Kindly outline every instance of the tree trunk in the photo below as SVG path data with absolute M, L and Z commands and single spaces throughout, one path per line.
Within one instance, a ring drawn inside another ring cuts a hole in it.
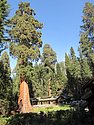
M 28 113 L 32 111 L 32 107 L 30 101 L 29 91 L 28 84 L 24 81 L 23 80 L 20 84 L 20 91 L 19 95 L 18 104 L 20 112 L 21 113 Z
M 51 77 L 48 81 L 48 95 L 50 98 L 52 94 L 51 93 Z

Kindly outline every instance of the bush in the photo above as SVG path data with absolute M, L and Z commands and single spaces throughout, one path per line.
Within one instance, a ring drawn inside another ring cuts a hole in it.
M 0 99 L 0 115 L 6 115 L 8 113 L 9 105 L 9 101 Z
M 9 121 L 10 117 L 8 118 L 4 117 L 0 117 L 0 125 L 7 125 L 7 121 Z
M 45 113 L 44 112 L 40 112 L 40 114 L 34 113 L 18 114 L 14 116 L 10 119 L 9 120 L 7 125 L 93 125 L 94 121 L 93 117 L 90 117 L 92 116 L 88 113 L 79 111 L 67 110 L 66 111 L 60 110 L 61 111 L 56 111 Z

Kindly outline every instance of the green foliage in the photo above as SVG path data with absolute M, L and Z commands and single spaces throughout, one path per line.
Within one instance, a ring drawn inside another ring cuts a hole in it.
M 83 10 L 83 19 L 82 17 L 83 25 L 81 27 L 81 32 L 80 45 L 81 51 L 83 56 L 87 58 L 89 65 L 93 72 L 94 75 L 94 5 L 91 3 L 87 2 L 85 5 L 84 9 Z
M 8 120 L 11 118 L 8 118 L 0 116 L 0 125 L 6 125 Z
M 64 87 L 67 81 L 66 71 L 65 67 L 65 63 L 63 62 L 59 62 L 61 63 L 57 63 L 56 66 L 56 75 L 57 79 L 61 81 L 61 85 L 62 83 Z
M 34 18 L 35 14 L 34 10 L 30 8 L 30 3 L 25 2 L 22 2 L 18 5 L 18 9 L 15 14 L 10 20 L 10 29 L 9 34 L 12 40 L 12 42 L 10 44 L 10 53 L 12 56 L 17 58 L 17 64 L 14 70 L 14 74 L 13 81 L 14 81 L 13 90 L 15 95 L 18 95 L 19 86 L 20 80 L 24 78 L 27 82 L 29 86 L 30 92 L 30 96 L 33 97 L 34 97 L 34 91 L 35 89 L 33 84 L 35 83 L 36 79 L 36 77 L 34 80 L 34 69 L 32 63 L 33 61 L 37 62 L 39 60 L 40 56 L 40 50 L 39 50 L 42 45 L 42 42 L 41 37 L 42 33 L 40 31 L 44 25 L 39 22 L 39 21 Z M 34 85 L 36 86 L 36 85 L 38 82 Z
M 6 115 L 8 113 L 9 107 L 9 101 L 5 99 L 0 99 L 0 115 L 3 114 L 1 115 Z
M 19 114 L 16 115 L 8 119 L 4 118 L 0 118 L 3 121 L 7 121 L 7 124 L 6 125 L 32 125 L 30 124 L 35 125 L 58 125 L 56 124 L 61 125 L 92 125 L 93 122 L 94 124 L 94 120 L 91 116 L 91 115 L 85 112 L 81 111 L 66 110 L 66 111 L 61 110 L 59 111 L 54 111 L 46 113 L 42 112 L 40 112 L 40 114 L 35 113 Z M 2 124 L 4 125 L 6 124 Z
M 8 35 L 6 31 L 7 29 L 8 18 L 7 20 L 9 6 L 7 2 L 7 0 L 0 0 L 0 54 L 1 56 L 1 52 L 7 48 L 6 44 L 5 46 L 6 38 L 7 34 Z
M 35 95 L 35 97 L 40 97 L 47 96 L 48 95 L 47 90 L 47 86 L 46 82 L 47 84 L 46 72 L 45 67 L 44 69 L 43 65 L 39 64 L 40 65 L 36 65 L 35 64 L 34 69 L 32 80 L 33 85 L 32 83 L 33 87 L 33 88 Z
M 55 75 L 55 65 L 57 61 L 56 53 L 55 52 L 51 47 L 49 44 L 45 44 L 43 48 L 43 56 L 42 54 L 43 58 L 42 57 L 43 61 L 42 59 L 43 65 L 45 69 L 46 73 L 46 77 L 47 81 L 46 79 L 47 82 L 46 83 L 48 92 L 48 96 L 52 96 L 53 95 L 53 91 L 52 88 L 55 88 L 55 81 L 54 83 L 55 79 L 54 81 Z
M 52 90 L 53 96 L 56 95 L 60 95 L 62 91 L 66 86 L 67 80 L 66 72 L 64 64 L 64 62 L 59 62 L 61 63 L 57 63 L 55 66 L 55 72 L 53 77 Z
M 4 52 L 1 57 L 0 62 L 0 68 L 1 66 L 0 75 L 0 97 L 1 99 L 5 98 L 6 99 L 11 98 L 8 96 L 10 96 L 12 89 L 12 82 L 10 76 L 11 71 L 10 66 L 9 57 L 7 53 L 8 52 Z
M 54 60 L 56 60 L 56 55 L 55 53 L 50 46 L 51 45 L 47 45 L 51 48 L 48 49 L 52 51 L 49 51 L 49 54 L 47 53 L 48 54 L 46 58 L 45 56 L 47 51 L 45 51 L 45 55 L 43 50 L 43 54 L 42 63 L 38 64 L 37 63 L 33 66 L 30 65 L 27 71 L 28 75 L 28 83 L 30 87 L 30 91 L 31 97 L 35 96 L 36 97 L 45 97 L 43 96 L 47 97 L 49 95 L 48 92 L 49 87 L 48 89 L 49 79 L 51 83 L 51 87 L 53 83 L 54 87 L 55 85 L 54 86 L 55 82 L 55 79 L 54 81 L 55 77 L 55 71 L 54 73 L 55 68 L 55 64 Z M 29 71 L 30 67 L 32 67 L 31 70 L 30 69 Z M 54 94 L 56 92 L 55 90 Z M 52 56 L 51 54 L 52 52 Z M 52 62 L 53 60 L 53 64 Z M 48 60 L 50 61 L 47 61 Z
M 45 44 L 43 48 L 43 60 L 44 66 L 47 66 L 51 68 L 52 69 L 54 69 L 54 66 L 57 61 L 57 59 L 55 51 L 51 48 L 49 44 Z
M 72 94 L 75 99 L 79 99 L 81 95 L 80 94 L 81 87 L 80 83 L 81 75 L 80 68 L 80 64 L 76 56 L 75 55 L 74 49 L 71 47 L 70 52 L 70 56 L 66 54 L 65 56 L 65 60 L 66 70 L 68 81 L 67 88 L 68 86 L 71 96 Z
M 28 74 L 27 78 L 30 90 L 30 93 L 31 97 L 45 97 L 43 96 L 48 97 L 49 95 L 49 89 L 51 93 L 51 96 L 55 96 L 60 94 L 62 90 L 65 86 L 66 80 L 67 79 L 66 76 L 65 72 L 64 65 L 63 63 L 57 64 L 56 64 L 55 60 L 56 62 L 56 54 L 52 49 L 50 46 L 51 45 L 46 44 L 47 46 L 44 46 L 44 49 L 45 51 L 43 51 L 43 55 L 42 62 L 41 64 L 37 64 L 37 62 L 33 67 L 32 65 L 28 65 L 29 67 L 27 71 L 26 69 L 27 74 Z M 61 66 L 60 67 L 61 73 L 59 70 L 57 65 Z M 48 47 L 49 47 L 47 51 L 47 47 L 46 50 L 45 47 L 49 46 Z M 49 54 L 48 52 L 49 49 Z M 53 64 L 52 62 L 53 60 Z
M 8 11 L 9 5 L 7 4 L 7 0 L 0 0 L 0 43 L 3 41 L 5 29 L 6 21 L 7 21 Z
M 10 64 L 9 55 L 6 53 L 8 52 L 4 52 L 1 57 L 1 60 L 4 66 L 4 70 L 6 73 L 8 78 L 9 76 L 10 78 L 11 72 Z
M 11 76 L 10 78 L 11 72 L 10 66 L 9 55 L 6 53 L 8 52 L 4 52 L 1 57 L 0 60 L 0 70 L 1 68 L 0 73 L 0 108 L 1 114 L 5 115 L 10 109 L 8 108 L 11 108 L 12 103 L 10 102 L 12 102 L 11 98 L 13 97 L 12 92 L 13 94 L 13 86 Z
M 40 28 L 41 29 L 43 25 L 37 20 L 34 17 L 35 14 L 33 9 L 30 8 L 30 3 L 22 2 L 19 5 L 19 7 L 15 14 L 10 21 L 10 26 L 11 30 L 9 32 L 10 36 L 13 40 L 10 45 L 10 51 L 11 55 L 12 55 L 18 59 L 18 63 L 19 73 L 22 73 L 19 75 L 25 75 L 26 73 L 26 68 L 25 68 L 28 64 L 29 61 L 33 61 L 33 60 L 37 61 L 38 60 L 40 56 L 40 52 L 39 48 L 42 46 L 42 42 L 41 37 L 42 33 L 40 32 Z
M 80 52 L 80 47 L 79 50 L 80 56 L 79 60 L 81 68 L 81 73 L 82 83 L 85 82 L 87 82 L 92 76 L 92 72 L 90 68 L 90 66 L 88 62 L 88 59 L 84 57 L 83 56 L 81 50 Z

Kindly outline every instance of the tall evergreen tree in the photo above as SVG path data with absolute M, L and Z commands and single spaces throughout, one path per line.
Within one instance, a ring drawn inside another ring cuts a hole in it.
M 47 88 L 48 90 L 47 86 L 47 82 L 48 80 L 46 76 L 47 76 L 47 73 L 45 68 L 42 64 L 38 64 L 34 66 L 33 76 L 32 79 L 32 84 L 33 82 L 32 86 L 33 84 L 33 89 L 35 97 L 45 97 L 43 96 L 47 97 L 48 95 L 47 91 L 48 93 Z
M 81 32 L 80 45 L 82 53 L 83 56 L 87 58 L 90 66 L 93 72 L 94 75 L 94 5 L 91 3 L 87 2 L 85 5 L 84 9 L 83 10 L 83 18 L 82 16 L 83 25 L 81 27 Z
M 42 24 L 38 22 L 39 21 L 34 18 L 35 13 L 33 9 L 30 8 L 30 4 L 29 3 L 25 3 L 21 2 L 19 5 L 19 9 L 17 10 L 15 16 L 10 20 L 11 24 L 10 22 L 11 30 L 10 29 L 9 33 L 12 39 L 12 41 L 10 45 L 10 51 L 11 55 L 12 55 L 18 58 L 18 61 L 19 69 L 23 70 L 20 72 L 22 73 L 24 69 L 28 63 L 28 61 L 38 60 L 40 56 L 40 52 L 39 49 L 42 45 L 41 36 L 41 32 L 38 30 L 42 28 Z
M 0 0 L 0 55 L 2 51 L 6 49 L 6 46 L 3 46 L 5 41 L 5 36 L 6 28 L 5 27 L 7 23 L 7 19 L 9 6 L 7 2 L 7 0 Z
M 89 63 L 87 58 L 83 56 L 82 52 L 80 51 L 80 47 L 79 50 L 80 55 L 79 60 L 81 68 L 81 77 L 82 81 L 81 79 L 83 85 L 84 83 L 85 85 L 85 81 L 86 83 L 92 76 L 92 71 L 91 71 Z
M 12 104 L 13 104 L 11 99 L 13 96 L 13 85 L 11 77 L 10 78 L 11 72 L 10 64 L 9 55 L 6 53 L 8 52 L 4 52 L 1 57 L 0 60 L 0 111 L 4 116 L 7 111 L 8 113 L 10 108 L 11 109 L 12 108 Z
M 55 87 L 56 90 L 55 93 L 57 92 L 59 94 L 65 89 L 67 81 L 66 71 L 64 62 L 61 62 L 56 64 L 55 76 L 55 80 L 54 84 L 56 84 Z
M 56 62 L 57 62 L 57 59 L 55 51 L 51 48 L 49 44 L 45 44 L 43 48 L 43 60 L 44 66 L 48 66 L 49 67 L 53 70 Z
M 0 61 L 2 65 L 0 66 L 2 66 L 1 69 L 1 75 L 0 80 L 1 78 L 1 82 L 0 87 L 1 85 L 0 89 L 1 97 L 0 95 L 1 98 L 5 98 L 8 99 L 9 98 L 9 94 L 11 93 L 12 88 L 11 77 L 10 79 L 11 71 L 9 58 L 9 54 L 8 56 L 7 52 L 4 52 L 1 57 L 1 60 Z
M 67 88 L 67 94 L 73 95 L 72 94 L 71 90 L 70 92 L 71 84 L 70 86 L 71 82 L 71 77 L 70 73 L 71 63 L 69 55 L 66 53 L 65 54 L 65 65 L 66 69 L 67 81 L 66 90 Z
M 73 96 L 76 100 L 77 99 L 80 98 L 81 94 L 80 96 L 80 80 L 81 76 L 80 71 L 80 64 L 76 56 L 75 55 L 74 49 L 71 47 L 70 51 L 70 55 L 69 57 L 66 53 L 65 58 L 66 71 L 68 80 L 68 87 L 70 91 L 70 92 Z
M 15 14 L 10 21 L 10 28 L 11 28 L 9 32 L 10 38 L 11 36 L 12 41 L 10 45 L 10 52 L 12 56 L 17 57 L 18 61 L 18 69 L 21 82 L 22 81 L 23 81 L 21 85 L 20 83 L 20 96 L 18 101 L 19 105 L 22 97 L 23 98 L 22 101 L 23 105 L 22 110 L 22 112 L 26 112 L 30 111 L 29 107 L 31 107 L 30 105 L 30 101 L 28 93 L 28 85 L 24 82 L 26 77 L 28 64 L 34 60 L 37 61 L 39 59 L 40 55 L 40 50 L 39 50 L 42 45 L 42 42 L 41 37 L 42 33 L 40 31 L 43 25 L 37 20 L 34 17 L 35 13 L 33 9 L 30 8 L 30 3 L 25 2 L 21 2 L 19 5 L 19 7 Z M 26 96 L 23 96 L 24 93 L 27 93 L 27 97 L 28 99 L 26 100 Z M 24 92 L 24 85 L 26 86 L 25 89 L 27 92 Z M 24 100 L 28 102 L 26 106 L 24 101 L 23 103 Z M 22 86 L 22 90 L 21 88 Z
M 48 80 L 47 79 L 48 84 L 47 82 L 48 86 L 48 96 L 51 96 L 52 94 L 52 86 L 51 82 L 53 78 L 55 70 L 55 64 L 57 61 L 57 59 L 55 51 L 51 48 L 49 44 L 45 44 L 43 48 L 43 61 L 42 59 L 43 63 L 43 64 L 46 70 L 47 74 L 46 76 Z

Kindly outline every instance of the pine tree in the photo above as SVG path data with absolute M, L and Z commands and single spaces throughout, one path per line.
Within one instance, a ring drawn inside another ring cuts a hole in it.
M 65 60 L 66 70 L 68 81 L 68 87 L 69 89 L 71 94 L 72 94 L 75 99 L 79 99 L 81 95 L 80 94 L 80 87 L 81 89 L 80 84 L 81 75 L 80 70 L 80 64 L 76 56 L 75 55 L 74 49 L 71 47 L 70 52 L 70 56 L 66 54 L 65 56 Z
M 55 51 L 51 48 L 49 44 L 45 44 L 43 48 L 43 60 L 44 66 L 47 66 L 50 67 L 53 71 L 54 67 L 54 66 L 57 61 L 57 59 Z
M 67 83 L 66 88 L 67 92 L 65 93 L 72 95 L 73 95 L 71 91 L 70 91 L 72 86 L 71 85 L 71 81 L 72 79 L 70 74 L 71 64 L 70 57 L 66 52 L 65 55 L 65 65 L 67 78 Z
M 1 57 L 0 60 L 0 70 L 1 68 L 0 73 L 0 110 L 3 115 L 5 115 L 5 112 L 9 112 L 9 108 L 10 110 L 12 108 L 12 104 L 13 104 L 11 99 L 13 96 L 13 85 L 12 80 L 10 76 L 11 76 L 11 70 L 10 65 L 9 54 L 8 56 L 7 52 L 4 52 Z M 3 108 L 3 112 L 2 110 Z
M 33 85 L 32 83 L 35 97 L 47 97 L 48 96 L 47 89 L 47 80 L 48 80 L 46 76 L 47 76 L 47 73 L 45 68 L 42 64 L 38 64 L 34 66 L 33 76 L 32 81 Z
M 80 47 L 79 50 L 80 55 L 79 60 L 81 68 L 81 74 L 82 84 L 85 84 L 92 76 L 92 71 L 91 71 L 89 63 L 87 58 L 83 56 L 82 52 L 80 51 Z
M 82 16 L 83 25 L 81 27 L 81 34 L 80 43 L 81 51 L 83 56 L 86 57 L 93 72 L 94 72 L 94 5 L 91 3 L 87 2 L 85 5 L 84 9 L 83 10 L 83 18 Z
M 51 81 L 53 81 L 55 69 L 55 64 L 57 61 L 57 59 L 55 51 L 51 48 L 49 44 L 45 44 L 43 48 L 43 61 L 42 59 L 43 63 L 43 64 L 46 70 L 47 75 L 46 76 L 48 80 L 47 79 L 48 89 L 48 96 L 52 96 L 52 86 Z
M 4 45 L 5 41 L 5 39 L 6 27 L 5 27 L 7 24 L 7 19 L 9 6 L 7 2 L 7 0 L 0 0 L 0 55 L 1 53 L 1 52 L 7 48 L 8 47 Z
M 54 81 L 56 91 L 54 93 L 58 92 L 57 93 L 58 95 L 65 89 L 67 81 L 66 70 L 65 71 L 65 66 L 64 62 L 61 62 L 56 64 L 55 77 L 55 83 Z
M 7 52 L 4 52 L 1 57 L 1 67 L 2 65 L 1 72 L 1 78 L 2 80 L 0 89 L 2 90 L 0 91 L 2 94 L 2 96 L 0 96 L 2 99 L 3 97 L 7 99 L 9 98 L 9 95 L 12 89 L 11 86 L 12 88 L 11 81 L 11 77 L 10 79 L 11 71 L 9 58 L 9 54 L 8 56 Z

